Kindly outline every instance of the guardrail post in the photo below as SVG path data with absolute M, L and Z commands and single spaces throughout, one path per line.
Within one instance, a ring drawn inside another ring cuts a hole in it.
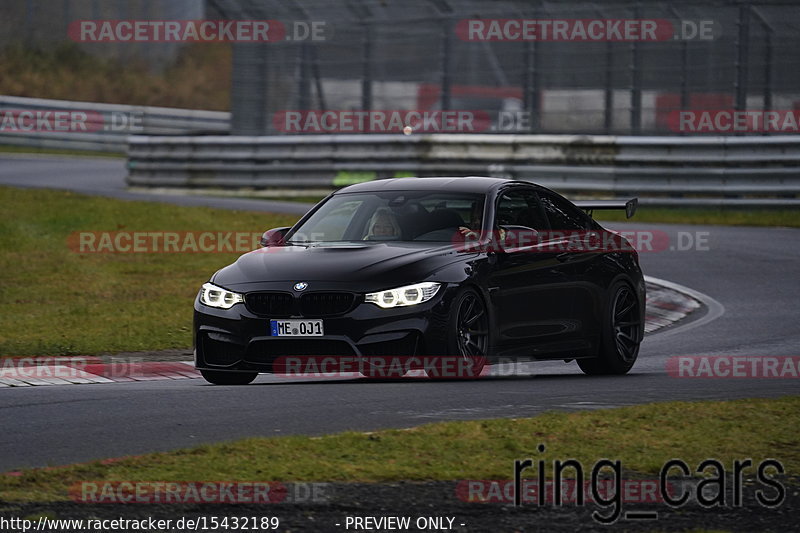
M 313 59 L 311 65 L 312 66 L 319 109 L 323 111 L 327 109 L 326 101 L 322 81 L 321 72 L 319 66 L 319 56 L 317 47 L 311 48 Z
M 267 78 L 265 65 L 266 45 L 259 43 L 232 43 L 233 59 L 231 93 L 231 109 L 232 113 L 231 132 L 235 135 L 255 135 L 264 134 L 267 130 L 267 112 L 266 108 Z
M 610 134 L 613 126 L 613 92 L 612 75 L 613 53 L 613 45 L 610 40 L 606 42 L 605 65 L 604 96 L 604 131 Z
M 529 132 L 537 132 L 540 128 L 540 94 L 538 70 L 539 48 L 537 44 L 531 40 L 525 41 L 524 55 L 526 68 L 525 72 L 523 94 L 524 102 L 524 106 L 529 115 Z M 534 19 L 538 14 L 534 13 Z
M 680 43 L 681 68 L 680 89 L 680 110 L 688 110 L 690 105 L 688 87 L 688 42 L 686 39 L 682 39 Z M 681 20 L 682 18 L 678 11 L 672 6 L 670 6 L 670 12 L 675 16 L 676 20 Z M 681 132 L 680 135 L 686 135 L 687 132 Z
M 308 72 L 309 68 L 309 46 L 304 40 L 300 47 L 300 59 L 298 83 L 298 108 L 302 111 L 310 110 L 310 86 Z
M 738 29 L 736 45 L 737 53 L 735 66 L 736 70 L 735 90 L 736 96 L 735 109 L 738 111 L 744 111 L 747 107 L 747 90 L 749 47 L 749 28 L 750 8 L 750 4 L 744 4 L 739 7 L 739 13 L 737 23 Z
M 772 93 L 773 77 L 772 73 L 773 51 L 773 42 L 772 37 L 774 30 L 762 14 L 756 8 L 752 8 L 752 12 L 761 24 L 764 31 L 764 44 L 765 48 L 764 53 L 765 57 L 764 70 L 763 101 L 762 111 L 772 110 Z M 765 130 L 764 135 L 770 133 Z
M 642 85 L 642 69 L 640 44 L 634 40 L 631 43 L 631 62 L 630 66 L 631 76 L 631 108 L 630 113 L 631 123 L 630 128 L 632 134 L 639 134 L 641 130 Z M 634 19 L 640 19 L 640 7 L 638 3 L 634 9 Z
M 441 45 L 441 110 L 450 110 L 451 106 L 451 70 L 450 66 L 451 44 L 451 39 L 452 25 L 448 19 L 443 19 L 441 25 L 442 40 Z
M 372 110 L 372 74 L 371 70 L 372 56 L 372 33 L 371 26 L 367 23 L 363 23 L 363 30 L 362 67 L 361 102 L 362 110 Z

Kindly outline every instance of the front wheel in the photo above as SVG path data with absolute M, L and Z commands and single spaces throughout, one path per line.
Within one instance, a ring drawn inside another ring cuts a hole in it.
M 600 350 L 598 357 L 589 359 L 577 359 L 578 365 L 585 374 L 598 375 L 625 374 L 632 368 L 638 356 L 639 349 L 643 334 L 641 309 L 638 296 L 627 282 L 618 281 L 611 288 L 609 292 L 611 296 L 607 305 L 603 319 Z
M 486 364 L 489 350 L 489 322 L 488 311 L 480 295 L 474 289 L 468 288 L 463 290 L 455 298 L 451 307 L 451 312 L 448 322 L 448 354 L 434 365 L 434 372 L 429 373 L 429 377 L 442 378 L 478 378 Z
M 236 372 L 226 371 L 200 370 L 202 377 L 210 383 L 217 385 L 245 385 L 251 383 L 257 377 L 258 373 L 256 372 Z

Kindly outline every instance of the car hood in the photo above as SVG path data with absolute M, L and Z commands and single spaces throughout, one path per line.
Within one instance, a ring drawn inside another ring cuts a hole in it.
M 441 267 L 464 259 L 465 253 L 458 253 L 452 244 L 426 243 L 346 243 L 280 246 L 260 249 L 243 255 L 234 263 L 220 270 L 212 280 L 215 284 L 232 289 L 249 290 L 269 282 L 324 282 L 326 287 L 351 286 L 362 290 L 421 281 Z

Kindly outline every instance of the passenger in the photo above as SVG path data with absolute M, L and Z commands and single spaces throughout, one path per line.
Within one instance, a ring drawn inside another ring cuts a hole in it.
M 377 208 L 369 223 L 366 240 L 395 240 L 400 238 L 400 229 L 395 216 L 387 207 Z

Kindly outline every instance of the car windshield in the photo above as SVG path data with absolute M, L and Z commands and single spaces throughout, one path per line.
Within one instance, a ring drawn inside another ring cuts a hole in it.
M 459 231 L 480 230 L 483 218 L 484 196 L 480 194 L 452 193 L 437 191 L 382 191 L 371 193 L 348 193 L 333 196 L 288 237 L 287 243 L 311 243 L 370 241 L 405 241 L 450 242 Z

